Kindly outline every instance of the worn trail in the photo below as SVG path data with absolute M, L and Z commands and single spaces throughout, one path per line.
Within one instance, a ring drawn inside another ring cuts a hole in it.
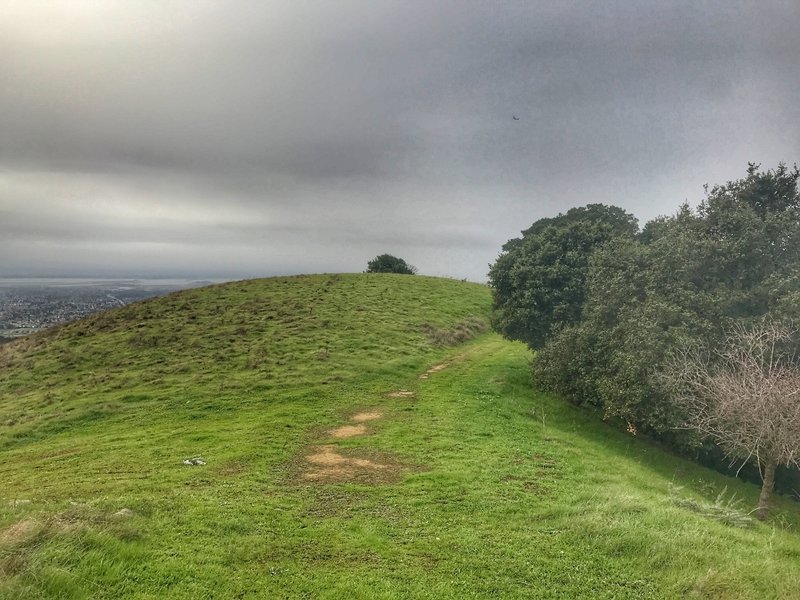
M 368 451 L 341 450 L 334 443 L 313 446 L 305 456 L 301 479 L 313 482 L 338 482 L 360 479 L 388 470 L 397 470 L 400 464 L 386 456 L 379 456 Z M 361 411 L 351 416 L 347 423 L 327 431 L 328 436 L 335 439 L 345 439 L 368 435 L 371 430 L 367 425 L 383 418 L 384 414 L 380 409 Z M 385 395 L 390 398 L 411 398 L 415 396 L 414 391 L 399 389 Z M 444 370 L 448 365 L 444 363 L 432 366 L 418 377 L 426 380 L 430 375 Z

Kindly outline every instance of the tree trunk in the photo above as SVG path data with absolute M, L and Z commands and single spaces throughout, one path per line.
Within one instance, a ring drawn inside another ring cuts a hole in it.
M 763 474 L 763 482 L 758 504 L 758 508 L 756 514 L 758 519 L 762 521 L 766 519 L 768 512 L 768 505 L 774 486 L 774 478 L 777 464 L 773 461 L 768 461 L 764 467 Z

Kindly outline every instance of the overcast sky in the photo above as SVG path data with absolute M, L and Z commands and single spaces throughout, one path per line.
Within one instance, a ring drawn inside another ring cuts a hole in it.
M 800 1 L 782 1 L 491 1 L 109 0 L 0 0 L 0 276 L 38 275 L 244 277 L 291 273 L 365 270 L 367 260 L 384 251 L 403 257 L 424 273 L 483 281 L 502 244 L 538 219 L 595 201 L 623 206 L 643 222 L 703 198 L 703 183 L 721 183 L 744 175 L 749 160 L 771 167 L 800 160 Z

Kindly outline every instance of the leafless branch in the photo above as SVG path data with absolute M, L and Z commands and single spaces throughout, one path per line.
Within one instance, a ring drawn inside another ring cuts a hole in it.
M 696 346 L 687 346 L 674 352 L 660 378 L 670 389 L 676 401 L 688 415 L 687 426 L 714 440 L 733 461 L 742 460 L 743 464 L 755 457 L 765 483 L 773 478 L 776 465 L 800 466 L 800 369 L 794 349 L 799 332 L 794 326 L 765 319 L 753 326 L 736 325 L 728 332 L 724 345 L 711 353 Z

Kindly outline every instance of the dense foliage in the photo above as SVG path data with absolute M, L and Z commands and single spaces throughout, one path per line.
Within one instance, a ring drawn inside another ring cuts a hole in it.
M 781 164 L 777 169 L 764 171 L 752 163 L 743 179 L 706 189 L 706 198 L 695 210 L 685 205 L 675 215 L 651 220 L 637 235 L 614 235 L 597 241 L 588 254 L 582 303 L 565 318 L 563 308 L 564 280 L 517 277 L 518 287 L 509 295 L 503 278 L 493 277 L 497 327 L 505 336 L 524 340 L 538 350 L 533 369 L 536 382 L 542 388 L 562 394 L 576 403 L 595 405 L 608 418 L 616 418 L 632 431 L 645 430 L 683 449 L 697 448 L 700 441 L 680 427 L 686 416 L 655 378 L 672 349 L 692 341 L 711 347 L 720 343 L 729 327 L 768 314 L 775 318 L 796 318 L 800 309 L 800 195 L 798 191 L 798 171 Z M 551 269 L 555 263 L 534 247 L 513 239 L 492 269 L 502 271 L 506 262 L 528 263 L 527 272 Z M 521 333 L 504 325 L 518 314 L 544 318 L 544 323 L 520 324 L 529 331 Z M 516 251 L 526 258 L 511 258 Z M 542 229 L 538 222 L 529 231 Z
M 382 254 L 369 261 L 367 267 L 366 273 L 383 273 L 416 274 L 417 270 L 414 266 L 410 265 L 404 260 L 389 254 Z
M 522 233 L 522 238 L 513 239 L 504 245 L 502 253 L 489 272 L 489 280 L 494 292 L 493 326 L 508 338 L 524 341 L 533 348 L 539 348 L 557 328 L 578 322 L 586 291 L 586 278 L 592 253 L 604 243 L 616 237 L 632 238 L 637 230 L 636 218 L 619 208 L 600 204 L 593 204 L 585 207 L 574 208 L 553 218 L 541 219 Z

